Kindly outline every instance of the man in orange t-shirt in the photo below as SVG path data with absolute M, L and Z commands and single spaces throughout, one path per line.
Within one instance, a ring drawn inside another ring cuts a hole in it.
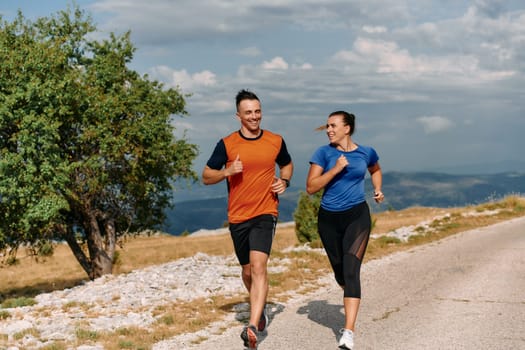
M 248 326 L 244 328 L 241 337 L 248 348 L 255 348 L 257 344 L 257 334 L 265 330 L 268 322 L 265 306 L 268 290 L 267 264 L 274 236 L 278 213 L 278 195 L 284 192 L 289 185 L 293 170 L 293 164 L 282 136 L 260 128 L 262 116 L 260 100 L 252 91 L 240 90 L 236 97 L 237 118 L 240 122 L 240 129 L 221 139 L 216 146 L 202 173 L 202 180 L 205 185 L 214 184 L 226 179 L 228 187 L 228 218 L 230 231 L 237 257 L 242 267 L 242 280 L 250 295 L 250 318 Z M 276 163 L 279 168 L 279 176 L 275 175 Z

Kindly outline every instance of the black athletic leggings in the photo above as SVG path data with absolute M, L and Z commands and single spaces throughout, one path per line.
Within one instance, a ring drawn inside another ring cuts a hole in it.
M 335 279 L 340 286 L 344 286 L 344 297 L 348 297 L 361 298 L 360 274 L 361 264 L 365 253 L 369 238 L 371 229 L 371 218 L 369 208 L 367 202 L 363 202 L 348 210 L 340 212 L 332 212 L 320 208 L 318 215 L 318 231 L 328 257 L 335 275 Z

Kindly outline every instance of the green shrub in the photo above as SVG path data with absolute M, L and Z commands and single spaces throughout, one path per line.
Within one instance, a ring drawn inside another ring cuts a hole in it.
M 173 325 L 174 323 L 174 319 L 172 315 L 164 315 L 164 316 L 160 318 L 159 322 L 166 325 Z
M 305 192 L 301 192 L 298 200 L 298 204 L 294 213 L 295 229 L 296 235 L 300 243 L 320 241 L 317 225 L 317 217 L 321 201 L 322 191 L 320 191 L 315 194 L 310 196 Z
M 5 261 L 5 264 L 9 266 L 14 266 L 19 264 L 19 260 L 14 256 L 10 255 L 10 257 L 9 255 Z
M 132 341 L 126 340 L 120 340 L 118 345 L 120 349 L 133 349 L 134 347 L 134 343 Z
M 377 244 L 382 248 L 392 245 L 401 244 L 402 242 L 399 238 L 385 235 L 380 237 L 376 240 Z
M 100 336 L 98 332 L 91 330 L 79 328 L 75 332 L 77 339 L 81 340 L 82 341 L 87 340 L 96 341 L 99 337 Z
M 22 297 L 18 297 L 20 298 L 16 298 L 6 299 L 2 304 L 2 308 L 13 308 L 26 306 L 30 306 L 36 304 L 36 301 L 32 298 Z
M 48 257 L 53 255 L 54 251 L 54 247 L 52 242 L 45 240 L 43 240 L 38 243 L 36 247 L 37 253 L 38 256 L 43 257 Z
M 115 251 L 113 257 L 113 265 L 116 266 L 121 266 L 122 264 L 122 257 L 120 251 Z

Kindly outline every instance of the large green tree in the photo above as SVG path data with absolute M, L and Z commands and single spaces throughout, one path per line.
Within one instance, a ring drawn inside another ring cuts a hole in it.
M 123 235 L 159 225 L 164 221 L 164 209 L 169 205 L 174 183 L 197 179 L 191 165 L 199 150 L 185 138 L 174 138 L 173 118 L 187 115 L 184 96 L 177 89 L 168 89 L 128 68 L 135 50 L 128 33 L 121 35 L 111 34 L 101 40 L 89 15 L 77 8 L 59 12 L 52 16 L 29 21 L 21 13 L 11 22 L 0 18 L 0 250 L 15 252 L 20 245 L 39 247 L 42 243 L 58 239 L 67 242 L 76 258 L 91 279 L 111 273 L 116 244 Z

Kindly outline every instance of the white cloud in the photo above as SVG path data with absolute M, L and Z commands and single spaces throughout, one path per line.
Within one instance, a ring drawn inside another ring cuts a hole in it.
M 449 129 L 455 124 L 445 117 L 439 116 L 423 116 L 416 119 L 423 127 L 425 133 L 428 134 L 437 133 Z
M 151 69 L 150 75 L 155 79 L 163 82 L 168 86 L 177 88 L 178 87 L 185 91 L 189 91 L 201 86 L 213 86 L 217 84 L 216 76 L 213 72 L 206 70 L 192 74 L 188 73 L 185 69 L 181 70 L 175 70 L 166 66 L 158 66 Z
M 375 40 L 359 37 L 354 42 L 352 51 L 345 50 L 339 51 L 333 56 L 333 60 L 352 66 L 360 66 L 361 71 L 366 66 L 368 71 L 373 71 L 380 74 L 399 74 L 407 78 L 417 78 L 425 76 L 432 76 L 439 80 L 464 82 L 501 80 L 513 76 L 516 72 L 510 70 L 490 71 L 482 69 L 477 58 L 471 55 L 436 55 L 432 56 L 424 55 L 413 56 L 408 49 L 400 48 L 396 42 L 381 40 Z
M 192 79 L 197 85 L 210 86 L 211 86 L 216 84 L 216 75 L 213 73 L 207 70 L 200 72 L 192 75 Z
M 264 61 L 261 65 L 263 69 L 272 70 L 287 70 L 289 66 L 289 64 L 281 57 L 276 57 L 269 61 Z

